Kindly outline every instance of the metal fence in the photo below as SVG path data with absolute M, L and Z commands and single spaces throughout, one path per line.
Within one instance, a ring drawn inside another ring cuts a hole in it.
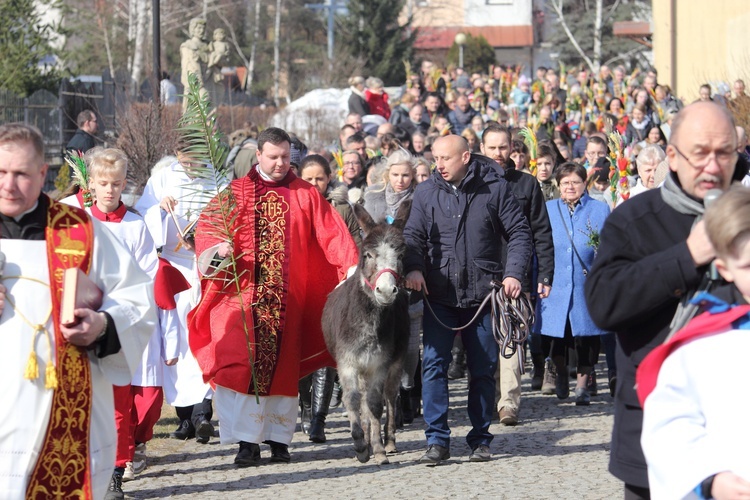
M 20 98 L 7 91 L 0 90 L 0 123 L 21 122 L 36 126 L 42 132 L 45 143 L 45 160 L 50 165 L 44 188 L 45 192 L 54 189 L 54 180 L 62 162 L 63 132 L 62 116 L 60 112 L 59 98 L 46 90 L 40 90 L 25 98 Z
M 25 98 L 19 97 L 8 91 L 0 90 L 0 123 L 21 122 L 36 126 L 42 133 L 45 143 L 45 158 L 49 166 L 44 191 L 50 192 L 55 189 L 54 183 L 62 164 L 65 146 L 77 129 L 76 118 L 81 111 L 89 109 L 97 114 L 100 130 L 97 139 L 108 137 L 115 128 L 116 114 L 116 87 L 112 78 L 106 73 L 101 76 L 85 77 L 75 80 L 63 80 L 60 85 L 59 96 L 42 89 Z M 106 138 L 100 141 L 104 145 Z

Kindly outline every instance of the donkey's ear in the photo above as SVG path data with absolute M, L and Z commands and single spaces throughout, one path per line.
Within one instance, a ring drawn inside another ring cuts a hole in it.
M 360 226 L 365 235 L 369 234 L 376 225 L 373 219 L 367 211 L 362 205 L 356 203 L 352 205 L 354 214 L 357 219 Z
M 412 204 L 412 200 L 408 199 L 401 203 L 397 212 L 396 217 L 392 225 L 398 229 L 403 230 L 408 219 L 410 212 Z

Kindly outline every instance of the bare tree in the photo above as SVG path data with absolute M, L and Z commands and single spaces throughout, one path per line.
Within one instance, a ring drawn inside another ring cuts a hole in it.
M 145 47 L 147 43 L 146 37 L 148 33 L 147 24 L 149 11 L 148 0 L 136 0 L 130 4 L 136 11 L 135 15 L 136 23 L 134 35 L 133 53 L 131 71 L 131 80 L 134 84 L 132 90 L 134 96 L 138 91 L 138 86 L 144 69 Z
M 280 30 L 281 12 L 282 0 L 277 0 L 276 5 L 274 39 L 274 102 L 277 109 L 279 105 L 279 87 L 281 67 L 280 58 Z
M 593 60 L 581 47 L 569 27 L 563 12 L 564 0 L 550 0 L 549 3 L 555 12 L 562 27 L 571 43 L 579 54 L 589 67 L 592 72 L 598 72 L 601 56 L 601 37 L 602 15 L 602 0 L 596 0 L 596 15 L 593 34 L 594 40 Z
M 256 49 L 259 36 L 261 5 L 261 0 L 255 0 L 255 13 L 251 46 L 251 51 L 248 69 L 246 91 L 247 95 L 251 94 L 251 90 L 253 81 L 256 57 Z
M 96 12 L 96 22 L 98 27 L 102 34 L 106 52 L 110 75 L 114 77 L 115 73 L 114 64 L 111 47 L 109 39 L 109 30 L 107 20 L 108 16 L 106 10 L 107 6 L 107 2 L 103 0 L 96 0 L 94 7 Z

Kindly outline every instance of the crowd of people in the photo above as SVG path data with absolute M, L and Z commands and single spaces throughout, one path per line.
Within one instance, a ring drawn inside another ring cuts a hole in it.
M 748 190 L 730 184 L 749 183 L 747 137 L 744 128 L 750 109 L 741 79 L 734 84 L 735 95 L 706 96 L 686 106 L 650 71 L 627 74 L 623 68 L 561 71 L 538 67 L 533 80 L 516 68 L 493 67 L 491 75 L 470 75 L 459 69 L 442 70 L 427 62 L 417 74 L 410 74 L 398 101 L 391 101 L 378 77 L 351 77 L 349 109 L 335 144 L 305 143 L 291 131 L 247 125 L 229 136 L 231 150 L 223 167 L 208 165 L 186 143 L 156 165 L 141 197 L 133 209 L 122 204 L 128 161 L 119 149 L 97 147 L 70 157 L 78 191 L 58 203 L 40 192 L 46 170 L 39 131 L 17 124 L 0 126 L 0 227 L 8 263 L 2 287 L 2 329 L 23 329 L 17 348 L 4 350 L 18 400 L 34 407 L 35 422 L 21 422 L 12 411 L 0 420 L 4 429 L 23 430 L 24 440 L 0 439 L 0 457 L 23 456 L 1 468 L 0 481 L 16 497 L 87 483 L 96 497 L 124 498 L 122 482 L 132 480 L 147 467 L 146 448 L 164 400 L 175 408 L 180 424 L 170 437 L 207 443 L 215 436 L 214 409 L 219 420 L 221 444 L 238 444 L 234 463 L 242 468 L 261 464 L 261 444 L 269 445 L 271 462 L 290 462 L 289 446 L 297 424 L 313 443 L 326 443 L 325 416 L 342 401 L 334 364 L 324 345 L 319 323 L 326 295 L 356 266 L 361 231 L 351 206 L 359 204 L 377 221 L 392 222 L 404 202 L 412 205 L 406 225 L 403 286 L 410 290 L 410 339 L 403 369 L 397 421 L 403 426 L 424 419 L 427 450 L 418 462 L 433 467 L 450 458 L 449 379 L 468 378 L 469 462 L 491 461 L 492 420 L 514 427 L 522 418 L 522 349 L 531 352 L 531 390 L 566 400 L 574 377 L 574 404 L 587 406 L 599 392 L 595 368 L 604 350 L 608 393 L 614 398 L 615 416 L 610 471 L 625 483 L 625 498 L 656 498 L 679 487 L 712 498 L 750 491 L 750 480 L 735 448 L 708 424 L 693 426 L 695 435 L 711 434 L 720 444 L 684 448 L 696 461 L 726 448 L 731 459 L 708 461 L 676 479 L 668 448 L 682 437 L 677 427 L 655 447 L 647 438 L 672 425 L 671 386 L 655 378 L 660 369 L 680 382 L 679 366 L 666 357 L 689 342 L 681 331 L 699 311 L 697 301 L 725 304 L 723 310 L 748 301 L 746 212 L 725 208 L 712 218 L 703 203 L 731 190 L 734 206 L 747 207 Z M 71 376 L 65 356 L 73 356 L 89 373 L 89 407 L 66 408 L 90 415 L 85 448 L 69 459 L 88 464 L 69 486 L 56 484 L 48 470 L 59 428 L 54 405 L 74 404 L 64 398 Z M 493 337 L 490 310 L 479 310 L 484 297 L 498 287 L 509 300 L 524 298 L 535 306 L 534 328 L 528 341 L 507 357 Z M 69 267 L 83 268 L 104 294 L 102 303 L 76 309 L 77 322 L 60 325 L 60 271 Z M 28 319 L 24 308 L 37 299 L 34 282 L 50 287 L 48 317 Z M 19 252 L 55 255 L 54 236 L 68 254 L 26 265 Z M 638 370 L 653 350 L 663 357 L 646 375 Z M 95 116 L 80 116 L 81 134 L 96 133 Z M 721 221 L 739 219 L 734 234 L 720 231 Z M 731 320 L 732 331 L 748 328 L 746 315 Z M 653 380 L 642 397 L 635 378 Z M 727 351 L 730 334 L 710 348 Z

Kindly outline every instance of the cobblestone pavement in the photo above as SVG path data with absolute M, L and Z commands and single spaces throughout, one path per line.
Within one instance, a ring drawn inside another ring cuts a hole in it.
M 296 432 L 291 447 L 292 464 L 269 464 L 269 447 L 261 445 L 263 463 L 260 467 L 240 469 L 232 464 L 238 445 L 220 445 L 218 437 L 205 446 L 191 440 L 183 442 L 157 435 L 148 445 L 148 468 L 134 480 L 122 485 L 128 498 L 140 499 L 165 497 L 213 499 L 278 498 L 330 499 L 369 498 L 409 499 L 431 498 L 554 499 L 610 499 L 622 497 L 622 485 L 607 472 L 612 415 L 612 401 L 604 384 L 600 382 L 598 396 L 592 397 L 592 405 L 576 407 L 572 397 L 562 402 L 555 397 L 529 393 L 529 377 L 524 375 L 521 421 L 517 427 L 507 427 L 495 422 L 491 428 L 495 438 L 492 444 L 493 459 L 486 463 L 469 463 L 465 437 L 470 428 L 466 410 L 467 387 L 465 379 L 451 382 L 451 410 L 449 416 L 452 432 L 451 459 L 442 465 L 432 468 L 414 463 L 426 449 L 422 418 L 397 433 L 399 453 L 390 456 L 390 464 L 381 466 L 355 461 L 344 408 L 332 410 L 327 423 L 327 444 L 313 444 L 300 432 Z M 176 428 L 177 421 L 171 408 L 162 422 Z

